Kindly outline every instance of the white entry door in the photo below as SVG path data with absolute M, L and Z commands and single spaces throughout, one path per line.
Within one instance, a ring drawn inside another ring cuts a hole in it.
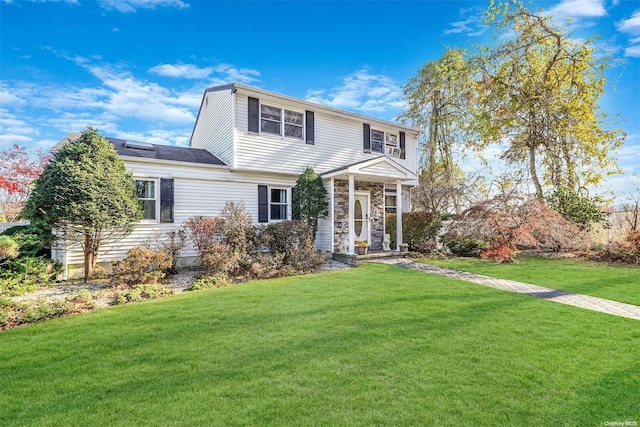
M 369 195 L 362 195 L 355 195 L 353 208 L 354 210 L 354 241 L 369 241 Z

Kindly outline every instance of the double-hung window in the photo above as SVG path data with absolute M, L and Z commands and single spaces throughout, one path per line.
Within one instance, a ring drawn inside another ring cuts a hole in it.
M 376 152 L 384 153 L 385 139 L 385 133 L 382 131 L 371 129 L 371 151 Z
M 261 128 L 261 132 L 266 133 L 299 139 L 304 139 L 304 117 L 303 113 L 279 108 L 262 104 L 260 110 Z
M 285 189 L 271 188 L 270 193 L 270 220 L 287 220 L 287 210 L 288 206 L 287 199 L 287 190 Z
M 157 200 L 156 181 L 154 180 L 137 179 L 134 181 L 138 199 L 143 211 L 143 220 L 155 221 L 157 218 Z

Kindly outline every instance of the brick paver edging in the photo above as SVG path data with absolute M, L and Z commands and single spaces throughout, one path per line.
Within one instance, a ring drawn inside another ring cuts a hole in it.
M 591 296 L 563 291 L 525 283 L 504 279 L 500 279 L 482 275 L 450 269 L 428 264 L 418 263 L 403 259 L 389 259 L 387 260 L 371 260 L 371 262 L 390 264 L 401 267 L 448 277 L 466 281 L 498 289 L 529 295 L 534 297 L 546 299 L 555 302 L 604 313 L 632 319 L 640 320 L 640 306 L 633 305 Z

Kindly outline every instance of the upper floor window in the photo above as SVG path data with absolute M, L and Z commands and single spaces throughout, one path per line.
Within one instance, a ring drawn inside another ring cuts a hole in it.
M 156 180 L 151 180 L 137 179 L 134 181 L 138 199 L 143 211 L 143 220 L 156 220 L 157 216 L 156 215 L 157 195 L 156 190 Z
M 394 157 L 398 157 L 401 159 L 405 159 L 406 138 L 404 132 L 394 133 L 387 132 L 380 130 L 372 129 L 370 125 L 366 123 L 363 123 L 363 151 L 366 153 L 379 153 L 388 154 Z
M 303 139 L 304 135 L 303 129 L 304 123 L 303 113 L 287 110 L 262 104 L 260 109 L 261 127 L 262 132 L 267 133 L 300 139 Z
M 376 152 L 384 153 L 384 149 L 385 133 L 382 131 L 371 129 L 371 151 Z

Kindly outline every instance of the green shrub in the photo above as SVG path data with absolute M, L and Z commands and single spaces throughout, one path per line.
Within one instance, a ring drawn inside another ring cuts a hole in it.
M 201 290 L 212 289 L 231 285 L 234 282 L 228 278 L 224 276 L 205 276 L 193 282 L 186 291 L 196 291 Z
M 62 265 L 58 262 L 39 257 L 19 257 L 12 260 L 0 269 L 0 294 L 11 295 L 20 295 L 26 292 L 34 289 L 39 285 L 45 284 L 55 279 L 58 274 L 62 272 Z
M 424 251 L 429 249 L 429 242 L 434 240 L 439 233 L 442 225 L 441 219 L 439 215 L 425 212 L 402 212 L 402 236 L 403 243 L 407 244 L 410 251 Z M 385 223 L 385 233 L 390 235 L 390 248 L 394 250 L 397 246 L 397 237 L 396 214 L 386 214 Z
M 174 291 L 167 288 L 161 285 L 141 284 L 142 285 L 137 285 L 126 291 L 119 293 L 115 301 L 116 304 L 123 304 L 151 299 L 155 299 L 174 294 Z
M 11 237 L 19 246 L 20 256 L 34 257 L 38 256 L 45 257 L 49 257 L 50 253 L 49 249 L 55 240 L 55 236 L 50 231 L 39 228 L 34 225 L 23 225 L 11 227 L 5 230 L 2 235 Z
M 445 236 L 445 243 L 451 252 L 459 256 L 470 257 L 478 257 L 481 253 L 487 249 L 487 244 L 485 241 L 466 236 Z
M 149 249 L 136 247 L 129 250 L 124 260 L 114 262 L 113 267 L 114 278 L 112 279 L 112 283 L 117 284 L 125 284 L 130 286 L 140 284 L 156 284 L 163 280 L 166 274 L 165 272 L 171 267 L 172 263 L 171 257 L 165 253 L 153 251 Z
M 8 236 L 0 235 L 0 266 L 10 262 L 10 260 L 16 258 L 19 254 L 19 245 L 12 238 Z

